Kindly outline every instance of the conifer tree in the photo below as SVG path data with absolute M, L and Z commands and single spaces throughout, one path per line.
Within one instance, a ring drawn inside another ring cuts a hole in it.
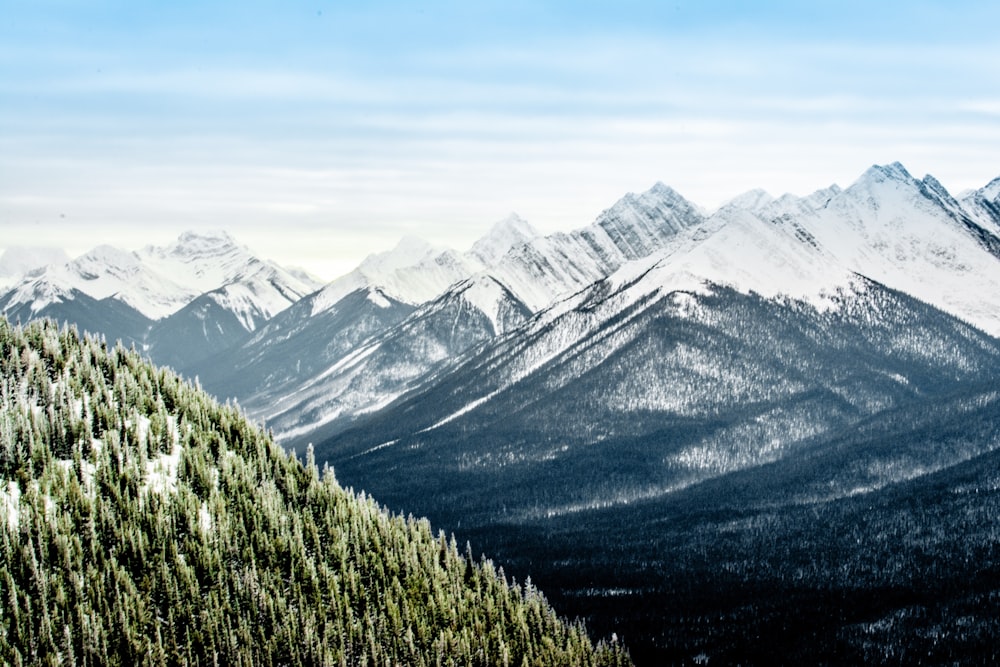
M 168 371 L 148 365 L 136 352 L 94 341 L 44 321 L 17 328 L 0 319 L 0 660 L 10 665 L 265 665 L 629 665 L 628 654 L 617 644 L 593 643 L 580 625 L 562 622 L 533 585 L 512 583 L 487 560 L 475 561 L 468 546 L 461 555 L 453 538 L 434 533 L 426 521 L 390 515 L 369 497 L 341 489 L 329 468 L 321 475 L 309 451 L 304 462 L 286 453 L 231 405 L 221 405 Z

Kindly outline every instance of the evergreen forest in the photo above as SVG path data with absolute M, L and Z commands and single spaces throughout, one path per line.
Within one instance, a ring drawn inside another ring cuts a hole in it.
M 340 487 L 331 468 L 319 471 L 310 453 L 303 462 L 278 447 L 267 433 L 244 418 L 236 405 L 222 405 L 168 370 L 153 366 L 134 351 L 77 335 L 75 330 L 40 321 L 20 328 L 0 318 L 0 663 L 11 665 L 631 665 L 626 649 L 614 642 L 592 642 L 582 625 L 561 620 L 529 579 L 521 584 L 507 578 L 502 569 L 442 533 L 435 534 L 426 520 L 390 514 L 369 497 Z

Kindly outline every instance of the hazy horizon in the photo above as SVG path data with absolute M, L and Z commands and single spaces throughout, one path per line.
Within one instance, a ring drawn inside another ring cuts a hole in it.
M 225 229 L 261 255 L 332 279 L 408 234 L 462 250 L 512 211 L 543 232 L 581 228 L 621 196 L 662 181 L 696 204 L 709 208 L 753 188 L 804 195 L 835 183 L 846 186 L 870 165 L 900 161 L 917 177 L 931 172 L 953 193 L 983 186 L 1000 174 L 1000 77 L 994 67 L 1000 56 L 993 29 L 1000 18 L 1000 6 L 983 3 L 769 3 L 750 6 L 730 2 L 626 3 L 427 3 L 178 3 L 156 7 L 111 1 L 78 7 L 71 3 L 1 4 L 6 20 L 0 28 L 0 224 L 3 246 L 51 244 L 78 254 L 101 242 L 131 249 L 168 243 L 184 230 Z

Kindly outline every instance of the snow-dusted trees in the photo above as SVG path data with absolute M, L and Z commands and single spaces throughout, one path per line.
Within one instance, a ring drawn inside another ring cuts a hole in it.
M 425 665 L 616 665 L 630 662 L 619 646 L 593 645 L 580 626 L 563 623 L 534 588 L 511 583 L 487 561 L 476 563 L 442 535 L 435 536 L 426 521 L 389 515 L 369 498 L 344 491 L 329 472 L 322 476 L 310 459 L 306 464 L 288 456 L 232 406 L 222 406 L 166 371 L 150 366 L 134 353 L 104 345 L 42 322 L 20 330 L 0 320 L 0 659 L 5 664 L 134 665 L 208 664 Z

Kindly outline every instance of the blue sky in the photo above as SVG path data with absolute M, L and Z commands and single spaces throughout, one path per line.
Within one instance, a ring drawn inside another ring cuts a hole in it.
M 707 208 L 754 187 L 805 194 L 835 182 L 846 186 L 871 164 L 901 160 L 916 176 L 932 173 L 954 192 L 981 186 L 1000 174 L 1000 3 L 986 2 L 400 2 L 0 2 L 0 245 L 51 243 L 79 253 L 102 241 L 128 248 L 169 241 L 185 229 L 224 228 L 262 254 L 333 277 L 407 233 L 462 249 L 512 210 L 547 232 L 584 226 L 627 191 L 641 191 L 660 180 Z

